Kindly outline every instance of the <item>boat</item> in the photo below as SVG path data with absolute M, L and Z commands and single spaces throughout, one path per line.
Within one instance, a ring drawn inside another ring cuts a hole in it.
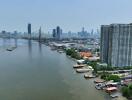
M 75 64 L 77 65 L 73 65 L 73 68 L 81 68 L 85 66 L 84 64 L 79 64 L 81 65 Z
M 113 82 L 109 83 L 111 82 L 105 84 L 107 85 L 105 86 L 110 87 L 118 87 L 119 83 L 117 82 Z
M 99 79 L 95 80 L 94 79 L 94 83 L 104 83 L 106 81 Z
M 79 60 L 77 60 L 77 63 L 80 64 L 85 64 L 85 60 L 83 59 Z
M 96 78 L 96 76 L 91 74 L 92 75 L 86 74 L 85 73 L 84 78 L 88 79 L 86 78 Z
M 56 48 L 51 48 L 52 51 L 56 50 Z
M 12 51 L 16 49 L 18 47 L 14 46 L 16 47 L 12 47 L 5 49 L 8 51 Z
M 92 72 L 94 69 L 93 70 L 92 66 L 87 66 Z
M 57 50 L 55 47 L 51 47 L 51 49 L 52 51 Z
M 60 53 L 64 53 L 64 51 L 57 51 Z
M 105 84 L 101 83 L 97 83 L 99 84 L 96 84 L 95 88 L 98 90 L 102 90 L 103 88 L 104 86 L 105 88 Z
M 79 68 L 81 69 L 76 69 L 76 72 L 81 73 L 89 72 L 90 70 L 87 68 Z
M 117 92 L 116 93 L 112 93 L 110 96 L 113 98 L 116 98 L 122 95 L 121 93 Z
M 107 89 L 106 87 L 106 92 L 109 93 L 117 91 L 117 87 L 108 87 Z

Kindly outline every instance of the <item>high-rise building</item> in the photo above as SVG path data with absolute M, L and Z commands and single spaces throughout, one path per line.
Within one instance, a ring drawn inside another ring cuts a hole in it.
M 59 40 L 60 39 L 61 31 L 60 27 L 58 25 L 56 29 L 57 39 Z
M 61 28 L 60 33 L 61 36 L 63 32 L 63 31 Z
M 109 33 L 109 25 L 102 25 L 101 28 L 101 45 L 100 49 L 101 53 L 101 62 L 106 63 L 108 63 L 108 55 L 109 43 L 108 45 L 109 41 L 108 37 Z
M 28 35 L 30 39 L 31 37 L 31 24 L 29 22 L 28 27 Z
M 107 63 L 109 65 L 113 67 L 117 67 L 132 66 L 132 24 L 112 24 L 110 25 L 102 25 L 101 28 L 101 60 L 103 63 Z
M 56 29 L 53 29 L 52 34 L 54 39 L 56 36 Z
M 89 37 L 89 33 L 86 31 L 84 27 L 82 27 L 82 31 L 80 32 L 78 32 L 78 37 L 81 38 L 88 38 Z
M 60 40 L 62 34 L 62 30 L 58 25 L 55 30 L 54 28 L 52 32 L 53 38 L 54 38 L 58 40 Z

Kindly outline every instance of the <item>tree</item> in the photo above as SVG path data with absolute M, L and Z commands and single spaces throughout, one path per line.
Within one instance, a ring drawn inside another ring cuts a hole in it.
M 66 55 L 68 55 L 72 57 L 72 58 L 79 59 L 81 58 L 79 54 L 75 51 L 76 50 L 72 48 L 67 50 L 66 51 Z
M 110 75 L 109 73 L 105 72 L 103 72 L 101 76 L 101 79 L 103 79 L 107 81 L 113 80 L 115 82 L 119 82 L 120 81 L 120 77 L 116 75 Z
M 116 75 L 109 75 L 106 80 L 109 80 L 107 81 L 112 80 L 115 82 L 119 82 L 120 81 L 120 77 Z
M 128 87 L 124 87 L 123 86 L 122 91 L 123 96 L 128 97 L 130 97 L 129 90 L 129 88 Z
M 107 77 L 109 77 L 109 74 L 107 72 L 103 72 L 101 76 L 101 79 L 107 80 Z
M 128 87 L 124 86 L 121 90 L 123 95 L 124 96 L 128 98 L 131 98 L 132 100 L 132 85 L 131 83 Z
M 88 64 L 93 67 L 95 73 L 97 73 L 98 69 L 97 68 L 97 62 L 93 61 Z
M 130 86 L 129 84 L 129 89 L 132 90 L 132 83 Z

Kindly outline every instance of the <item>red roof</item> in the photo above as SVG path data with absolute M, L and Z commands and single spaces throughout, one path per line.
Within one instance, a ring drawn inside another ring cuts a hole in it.
M 92 53 L 90 52 L 80 52 L 80 56 L 83 57 L 92 57 Z
M 110 87 L 105 89 L 108 91 L 112 91 L 117 90 L 117 87 Z

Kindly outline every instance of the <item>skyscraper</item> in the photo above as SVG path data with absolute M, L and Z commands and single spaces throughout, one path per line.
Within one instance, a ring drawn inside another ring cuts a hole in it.
M 109 25 L 102 25 L 101 28 L 101 61 L 104 63 L 106 63 L 111 66 L 115 67 L 132 66 L 132 24 L 113 24 Z
M 52 32 L 53 38 L 55 38 L 56 40 L 60 40 L 62 34 L 62 30 L 58 25 L 55 30 L 54 28 Z
M 80 32 L 78 32 L 78 37 L 81 38 L 88 38 L 89 34 L 85 29 L 86 28 L 82 27 L 82 31 Z
M 30 39 L 31 37 L 31 24 L 29 22 L 28 27 L 28 35 Z
M 58 26 L 57 26 L 56 30 L 57 36 L 58 41 L 60 39 L 61 31 L 60 27 Z
M 102 25 L 101 28 L 101 49 L 100 47 L 101 51 L 100 49 L 101 53 L 101 61 L 104 63 L 108 63 L 108 56 L 109 42 L 109 37 L 108 39 L 109 31 L 109 25 Z
M 52 34 L 54 39 L 56 36 L 56 29 L 53 29 Z

